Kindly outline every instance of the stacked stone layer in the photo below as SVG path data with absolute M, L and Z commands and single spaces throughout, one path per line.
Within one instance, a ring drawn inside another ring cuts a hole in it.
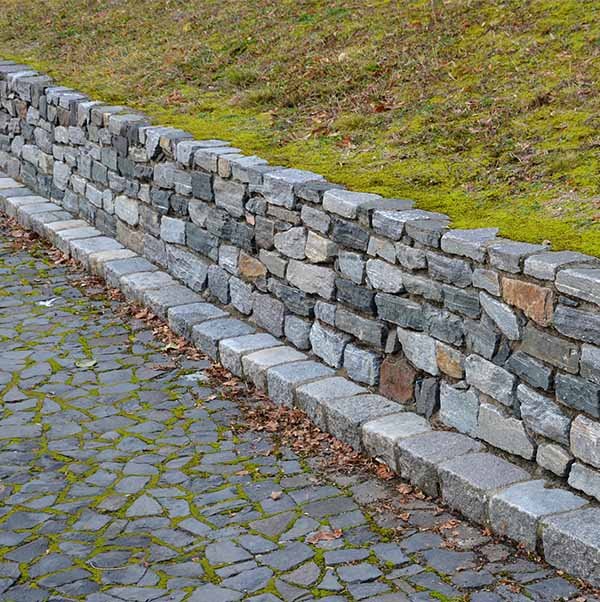
M 56 245 L 138 300 L 151 306 L 207 352 L 271 392 L 276 401 L 299 405 L 319 424 L 402 470 L 399 437 L 370 432 L 359 418 L 337 424 L 336 416 L 368 414 L 373 405 L 389 408 L 391 398 L 399 411 L 409 409 L 465 434 L 537 464 L 587 494 L 600 500 L 600 267 L 596 258 L 498 238 L 494 229 L 452 230 L 446 216 L 414 209 L 410 201 L 348 191 L 313 173 L 273 166 L 216 140 L 199 141 L 183 131 L 151 125 L 143 115 L 87 99 L 85 95 L 62 87 L 22 65 L 0 62 L 0 168 L 29 186 L 28 190 L 4 179 L 4 208 L 28 227 L 40 230 Z M 415 478 L 425 488 L 444 493 L 470 477 L 474 467 L 441 466 L 430 460 Z M 350 404 L 336 403 L 328 410 L 329 396 L 314 391 L 316 378 L 341 378 L 334 371 L 343 371 L 344 393 L 333 398 L 352 397 Z M 249 322 L 290 345 L 247 342 L 252 353 L 220 348 L 222 340 L 258 336 Z M 488 521 L 489 494 L 473 494 L 463 511 L 477 520 Z M 219 316 L 216 306 L 205 325 L 206 294 L 249 321 Z M 566 535 L 559 525 L 551 527 L 556 542 Z M 285 364 L 302 364 L 303 371 L 285 372 Z M 510 497 L 494 506 L 499 513 L 512 502 Z M 527 473 L 500 486 L 530 479 Z M 478 483 L 474 490 L 486 492 L 487 484 Z M 192 313 L 180 317 L 175 306 Z

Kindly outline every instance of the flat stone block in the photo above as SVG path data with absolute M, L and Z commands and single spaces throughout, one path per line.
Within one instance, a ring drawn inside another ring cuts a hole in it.
M 308 414 L 318 427 L 324 430 L 326 425 L 325 418 L 324 405 L 326 401 L 338 398 L 349 397 L 363 393 L 369 392 L 362 387 L 345 378 L 333 376 L 300 386 L 296 390 L 296 406 Z
M 92 273 L 105 279 L 104 267 L 106 263 L 117 260 L 124 259 L 130 259 L 138 256 L 131 249 L 121 248 L 122 249 L 98 251 L 91 253 L 88 258 L 89 268 Z
M 122 245 L 113 238 L 101 236 L 91 238 L 74 240 L 69 243 L 70 255 L 74 259 L 89 269 L 89 257 L 94 253 L 105 251 L 115 251 L 125 249 Z
M 59 232 L 68 229 L 75 229 L 89 227 L 86 221 L 76 219 L 68 219 L 50 223 L 44 226 L 44 234 L 51 244 L 55 245 L 57 238 Z
M 469 453 L 481 452 L 485 448 L 478 441 L 462 434 L 445 431 L 432 431 L 399 440 L 396 445 L 397 451 L 397 466 L 399 474 L 428 495 L 436 497 L 440 495 L 440 486 L 438 468 L 440 464 L 450 459 Z
M 219 346 L 219 355 L 221 364 L 228 370 L 237 376 L 241 376 L 243 371 L 242 364 L 242 357 L 246 354 L 267 348 L 280 346 L 281 342 L 270 334 L 264 333 L 258 333 L 220 341 Z
M 542 519 L 542 538 L 544 555 L 547 562 L 552 565 L 568 572 L 573 576 L 580 577 L 595 586 L 600 586 L 600 508 L 593 507 L 578 510 L 565 514 Z
M 202 297 L 185 286 L 178 284 L 174 284 L 163 288 L 148 290 L 143 293 L 143 302 L 157 315 L 163 319 L 167 319 L 167 312 L 169 308 L 182 305 L 202 302 Z
M 307 359 L 306 355 L 289 346 L 281 346 L 255 352 L 243 357 L 242 362 L 243 371 L 245 377 L 251 379 L 255 386 L 264 391 L 267 389 L 267 370 L 271 367 L 286 363 L 295 362 Z
M 362 442 L 365 450 L 372 457 L 381 458 L 393 471 L 398 472 L 396 453 L 396 446 L 402 439 L 422 433 L 431 431 L 431 427 L 425 418 L 411 412 L 403 412 L 364 423 L 362 430 Z
M 31 217 L 31 221 L 30 226 L 33 231 L 41 237 L 45 237 L 45 229 L 46 225 L 56 222 L 70 220 L 73 216 L 68 211 L 62 210 L 41 213 L 37 213 Z
M 452 508 L 460 512 L 468 518 L 482 525 L 487 525 L 489 521 L 488 514 L 488 503 L 491 496 L 510 485 L 530 479 L 530 475 L 522 469 L 494 455 L 486 453 L 473 453 L 446 461 L 439 466 L 443 500 Z
M 378 395 L 367 394 L 326 400 L 323 406 L 327 427 L 327 431 L 338 439 L 348 444 L 358 451 L 362 450 L 361 426 L 366 422 L 403 411 L 402 406 Z
M 331 376 L 335 374 L 334 370 L 320 363 L 313 361 L 301 361 L 272 367 L 267 370 L 267 381 L 269 397 L 276 403 L 290 407 L 294 405 L 296 387 L 309 382 Z
M 192 304 L 168 308 L 167 317 L 170 329 L 177 334 L 184 337 L 189 340 L 192 334 L 192 328 L 196 325 L 211 319 L 228 318 L 229 314 L 211 303 L 194 303 Z
M 27 204 L 18 208 L 17 213 L 17 222 L 24 227 L 29 229 L 31 228 L 32 220 L 35 219 L 35 215 L 45 213 L 56 211 L 60 211 L 62 208 L 54 203 L 48 202 L 36 204 Z
M 158 271 L 158 268 L 152 264 L 146 259 L 142 257 L 136 256 L 130 258 L 113 260 L 105 263 L 103 270 L 103 274 L 106 281 L 109 286 L 115 288 L 120 288 L 120 279 L 124 276 L 131 274 L 142 272 L 149 272 Z
M 62 230 L 56 233 L 56 238 L 53 244 L 64 254 L 68 256 L 70 251 L 70 241 L 91 238 L 103 235 L 100 231 L 92 227 L 86 225 L 85 227 L 77 228 L 73 228 Z
M 569 474 L 568 483 L 572 488 L 581 491 L 590 496 L 600 501 L 600 472 L 593 468 L 584 464 L 577 462 L 575 462 L 571 467 Z
M 16 218 L 18 209 L 26 205 L 37 205 L 47 203 L 48 199 L 36 195 L 26 196 L 22 196 L 18 196 L 10 197 L 6 196 L 4 197 L 3 209 L 6 214 L 10 217 Z
M 600 305 L 600 269 L 596 268 L 572 268 L 559 271 L 555 283 L 557 289 L 566 294 Z
M 213 359 L 218 359 L 218 345 L 221 340 L 255 333 L 255 328 L 243 321 L 231 318 L 224 318 L 212 320 L 193 326 L 192 331 L 192 339 L 195 345 L 203 352 Z
M 148 290 L 158 289 L 176 284 L 176 282 L 170 275 L 165 272 L 159 271 L 149 271 L 129 274 L 122 276 L 119 281 L 120 287 L 124 295 L 128 298 L 142 303 L 143 295 Z
M 551 515 L 578 509 L 587 505 L 587 501 L 566 490 L 547 488 L 548 483 L 543 480 L 535 480 L 514 485 L 491 497 L 489 508 L 489 516 L 492 529 L 499 535 L 508 537 L 522 544 L 530 551 L 535 551 L 538 541 L 538 525 L 541 518 Z

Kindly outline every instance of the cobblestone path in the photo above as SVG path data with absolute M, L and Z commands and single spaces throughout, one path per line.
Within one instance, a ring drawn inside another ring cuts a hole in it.
M 573 599 L 582 594 L 571 582 L 454 518 L 429 501 L 403 497 L 396 489 L 400 481 L 382 482 L 372 475 L 327 473 L 317 468 L 317 459 L 303 458 L 275 444 L 267 435 L 250 431 L 234 434 L 230 425 L 240 419 L 240 409 L 201 382 L 206 361 L 185 361 L 175 368 L 152 333 L 141 321 L 125 321 L 115 316 L 116 303 L 85 296 L 75 285 L 67 268 L 48 265 L 42 255 L 10 250 L 7 237 L 0 232 L 0 601 L 87 600 L 91 602 L 168 600 L 201 602 L 298 600 L 399 602 L 410 600 L 469 600 L 479 602 Z M 342 537 L 318 539 L 329 529 L 342 531 Z

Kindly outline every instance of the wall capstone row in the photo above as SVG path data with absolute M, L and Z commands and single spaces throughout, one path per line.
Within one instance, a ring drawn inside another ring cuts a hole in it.
M 207 294 L 241 313 L 265 331 L 318 358 L 374 392 L 381 392 L 406 408 L 532 462 L 600 501 L 600 261 L 583 254 L 498 238 L 496 229 L 452 230 L 448 216 L 414 208 L 412 201 L 349 191 L 315 173 L 271 165 L 220 140 L 194 140 L 191 134 L 174 128 L 156 126 L 138 112 L 92 100 L 77 91 L 54 85 L 49 77 L 9 61 L 0 61 L 0 169 L 148 260 L 197 293 Z M 447 470 L 452 481 L 456 467 Z

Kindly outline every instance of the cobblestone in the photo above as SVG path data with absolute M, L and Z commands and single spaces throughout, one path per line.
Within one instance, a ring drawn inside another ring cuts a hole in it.
M 262 602 L 293 600 L 400 602 L 443 599 L 501 600 L 577 598 L 582 592 L 538 563 L 525 561 L 514 548 L 505 545 L 506 554 L 493 555 L 490 537 L 460 521 L 451 529 L 434 530 L 451 516 L 431 500 L 398 496 L 399 481 L 377 481 L 371 472 L 344 473 L 324 465 L 328 457 L 301 457 L 264 433 L 231 428 L 243 419 L 239 406 L 225 397 L 219 383 L 209 385 L 201 376 L 208 363 L 205 359 L 173 361 L 148 326 L 136 319 L 117 316 L 118 303 L 100 295 L 88 296 L 74 284 L 81 275 L 47 261 L 42 252 L 14 251 L 0 232 L 0 485 L 0 597 L 3 601 L 40 600 L 215 602 L 244 600 Z M 214 353 L 219 343 L 223 359 L 231 348 L 232 358 L 273 342 L 269 335 L 249 335 L 230 325 L 217 307 L 197 302 L 169 309 L 170 322 L 183 333 L 205 322 L 212 328 L 198 329 Z M 327 420 L 338 424 L 342 435 L 345 421 L 360 423 L 375 416 L 353 407 L 351 395 L 365 392 L 357 387 L 336 397 L 334 390 L 315 383 L 304 387 L 305 398 L 329 400 Z M 435 437 L 456 436 L 456 454 L 472 451 L 459 435 L 427 433 L 406 440 L 404 465 L 416 471 L 443 460 L 435 454 Z M 560 517 L 547 520 L 553 527 L 544 543 L 550 553 L 569 540 L 570 523 Z M 268 369 L 269 387 L 281 387 L 294 377 L 294 364 Z M 297 383 L 333 373 L 300 360 Z M 394 412 L 395 405 L 373 396 L 375 413 Z M 236 346 L 226 336 L 259 344 Z M 588 551 L 598 552 L 591 540 Z M 386 509 L 396 507 L 400 517 Z

